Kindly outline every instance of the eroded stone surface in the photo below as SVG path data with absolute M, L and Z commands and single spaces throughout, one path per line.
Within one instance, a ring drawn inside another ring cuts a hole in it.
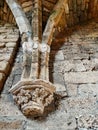
M 54 102 L 54 97 L 55 87 L 49 82 L 44 81 L 39 79 L 40 80 L 34 80 L 36 81 L 30 80 L 17 82 L 19 83 L 14 87 L 13 86 L 10 90 L 11 93 L 12 91 L 13 97 L 16 103 L 22 112 L 25 116 L 30 116 L 34 117 L 41 116 L 44 114 L 45 110 L 46 106 L 47 107 Z

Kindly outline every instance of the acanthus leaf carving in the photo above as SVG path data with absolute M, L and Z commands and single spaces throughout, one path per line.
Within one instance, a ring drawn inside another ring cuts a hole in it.
M 28 81 L 26 82 L 27 81 L 22 81 L 13 88 L 10 90 L 13 94 L 14 101 L 15 101 L 19 108 L 22 112 L 24 115 L 29 116 L 34 116 L 34 117 L 43 115 L 44 111 L 45 113 L 45 108 L 51 104 L 54 100 L 54 96 L 55 88 L 50 82 L 43 81 L 41 80 L 37 80 L 34 82 L 30 80 L 28 85 Z M 47 88 L 47 85 L 51 85 L 49 86 Z

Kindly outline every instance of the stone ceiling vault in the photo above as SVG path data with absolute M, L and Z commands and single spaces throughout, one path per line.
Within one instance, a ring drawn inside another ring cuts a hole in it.
M 95 18 L 93 17 L 98 17 L 98 0 L 67 0 L 68 5 L 65 10 L 67 10 L 68 7 L 67 18 L 68 19 L 69 19 L 68 23 L 70 24 L 70 21 L 74 21 L 74 19 L 78 21 L 76 22 L 82 22 L 88 19 Z M 6 0 L 0 0 L 0 19 L 6 21 L 6 22 L 15 23 L 14 17 L 13 16 L 10 10 L 5 1 Z M 46 22 L 49 17 L 49 16 L 51 13 L 55 4 L 56 4 L 58 0 L 42 0 L 43 16 L 43 24 L 44 26 Z M 27 16 L 31 21 L 31 14 L 32 8 L 33 0 L 18 0 L 26 14 L 27 14 Z
M 5 1 L 6 0 L 0 0 L 0 19 L 10 23 L 15 23 L 15 20 L 8 6 Z M 43 24 L 45 24 L 54 6 L 58 0 L 42 0 L 43 15 Z M 31 14 L 32 10 L 33 0 L 18 0 L 26 14 L 27 14 L 27 16 L 31 22 Z

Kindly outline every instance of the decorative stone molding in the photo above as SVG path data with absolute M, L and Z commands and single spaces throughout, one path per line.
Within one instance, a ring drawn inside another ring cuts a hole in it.
M 18 82 L 14 87 L 10 89 L 10 92 L 13 93 L 13 97 L 16 103 L 20 109 L 23 113 L 24 115 L 29 116 L 39 116 L 43 115 L 44 112 L 46 107 L 51 104 L 54 100 L 54 96 L 55 88 L 52 83 L 48 82 L 44 80 L 39 79 L 32 81 L 34 80 L 28 79 L 26 82 L 26 80 Z

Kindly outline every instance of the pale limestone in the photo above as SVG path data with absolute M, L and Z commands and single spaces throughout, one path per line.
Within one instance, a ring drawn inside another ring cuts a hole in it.
M 64 74 L 64 78 L 66 83 L 97 83 L 98 81 L 98 71 L 95 71 L 91 72 L 93 71 L 90 71 L 86 72 L 79 72 L 75 73 L 75 72 L 66 73 Z
M 8 42 L 7 44 L 6 42 L 6 47 L 11 48 L 11 47 L 15 47 L 17 43 L 15 42 Z
M 96 128 L 94 129 L 97 130 L 98 130 L 98 115 L 94 116 L 95 115 L 89 115 L 91 114 L 87 115 L 84 115 L 79 118 L 78 121 L 79 124 L 78 124 L 80 128 L 83 128 L 83 127 L 86 128 L 82 130 L 88 130 L 90 128 L 92 128 L 92 129 L 89 130 L 94 130 L 93 128 Z M 80 129 L 80 130 L 81 130 L 82 129 Z
M 19 130 L 23 129 L 23 125 L 22 127 L 23 123 L 23 120 L 19 118 L 20 119 L 16 119 L 11 117 L 7 119 L 5 117 L 1 116 L 0 119 L 0 128 L 3 130 Z
M 8 38 L 4 39 L 0 39 L 1 44 L 3 41 L 3 43 L 6 42 L 6 43 L 9 42 L 17 42 L 19 40 L 16 38 Z
M 15 32 L 14 30 L 13 34 L 7 34 L 7 38 L 8 38 L 12 39 L 10 38 L 14 39 L 18 39 L 19 37 L 19 35 L 18 34 L 14 35 L 14 31 Z
M 76 84 L 67 84 L 66 86 L 67 88 L 68 96 L 77 96 L 78 92 L 77 94 L 78 91 L 77 90 L 78 85 Z
M 94 96 L 98 96 L 98 84 L 82 84 L 78 86 L 78 94 L 82 96 L 93 95 Z
M 0 54 L 0 62 L 3 61 L 11 62 L 9 61 L 12 60 L 12 55 L 9 53 L 10 54 L 6 53 L 8 54 L 3 53 L 5 54 Z
M 6 74 L 8 74 L 9 69 L 10 67 L 8 62 L 6 61 L 1 61 L 0 64 L 0 72 L 2 72 Z
M 19 116 L 23 114 L 18 110 L 18 108 L 13 104 L 13 100 L 12 102 L 10 101 L 6 101 L 6 99 L 4 103 L 1 99 L 0 101 L 0 116 Z M 10 112 L 10 107 L 13 111 Z M 7 94 L 7 96 L 8 96 L 8 95 Z

